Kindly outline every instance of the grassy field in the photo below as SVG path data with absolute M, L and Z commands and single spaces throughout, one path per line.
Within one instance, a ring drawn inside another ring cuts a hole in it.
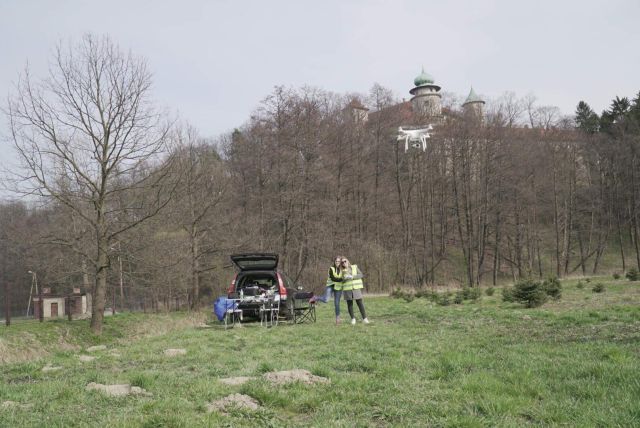
M 15 427 L 119 426 L 166 427 L 220 426 L 362 426 L 519 426 L 528 425 L 609 426 L 640 426 L 640 283 L 594 279 L 577 289 L 577 280 L 563 282 L 563 299 L 533 310 L 500 301 L 500 293 L 460 305 L 436 306 L 425 299 L 406 300 L 381 297 L 365 299 L 372 325 L 334 325 L 331 305 L 319 306 L 317 324 L 285 325 L 267 329 L 256 324 L 225 330 L 211 320 L 211 328 L 196 327 L 201 321 L 189 314 L 153 315 L 123 314 L 107 319 L 105 333 L 100 339 L 87 334 L 87 322 L 56 322 L 16 325 L 0 330 L 0 344 L 19 346 L 21 338 L 45 343 L 50 355 L 34 355 L 31 361 L 0 364 L 0 426 Z M 307 385 L 299 382 L 275 386 L 261 376 L 271 371 L 303 369 L 329 379 L 331 383 Z M 206 404 L 234 393 L 248 394 L 260 403 L 260 409 L 208 413 Z M 128 383 L 146 389 L 152 396 L 108 397 L 99 392 L 84 390 L 90 382 L 109 384 Z M 221 377 L 250 376 L 255 378 L 242 385 L 231 386 L 220 383 Z M 168 358 L 162 352 L 169 348 L 186 348 L 187 354 Z M 101 342 L 108 349 L 87 354 L 83 348 Z M 594 282 L 604 282 L 606 289 L 602 294 L 591 291 Z M 80 354 L 97 356 L 92 362 L 80 362 Z M 63 368 L 57 371 L 42 372 L 46 364 Z

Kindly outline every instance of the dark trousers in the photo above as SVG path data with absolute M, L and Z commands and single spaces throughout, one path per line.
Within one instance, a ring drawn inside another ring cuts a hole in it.
M 356 300 L 355 300 L 358 307 L 361 315 L 363 319 L 366 318 L 366 314 L 363 302 L 363 299 L 358 299 Z M 353 300 L 347 300 L 347 305 L 349 314 L 352 320 L 355 318 L 353 308 Z

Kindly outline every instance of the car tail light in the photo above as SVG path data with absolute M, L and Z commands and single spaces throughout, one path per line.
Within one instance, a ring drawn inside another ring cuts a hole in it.
M 279 288 L 279 293 L 281 297 L 282 298 L 287 296 L 287 291 L 284 285 L 281 275 L 278 273 L 277 272 L 277 276 Z
M 234 293 L 235 291 L 235 286 L 237 278 L 238 275 L 236 274 L 232 280 L 230 285 L 228 289 L 228 294 Z

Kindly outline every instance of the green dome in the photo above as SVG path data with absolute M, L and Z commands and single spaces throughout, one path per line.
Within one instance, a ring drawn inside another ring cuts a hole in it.
M 484 99 L 483 101 L 475 92 L 473 88 L 472 86 L 469 94 L 463 105 L 466 104 L 470 103 L 479 102 L 484 103 Z
M 434 78 L 423 70 L 425 69 L 423 67 L 422 70 L 421 74 L 417 76 L 414 80 L 414 83 L 416 87 L 434 83 Z

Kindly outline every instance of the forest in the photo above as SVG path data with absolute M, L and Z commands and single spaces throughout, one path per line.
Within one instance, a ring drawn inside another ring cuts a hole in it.
M 228 255 L 241 252 L 278 252 L 281 269 L 306 289 L 322 290 L 332 257 L 343 254 L 363 269 L 367 292 L 386 293 L 398 286 L 425 287 L 494 285 L 529 277 L 541 278 L 623 272 L 640 268 L 640 96 L 614 97 L 608 109 L 598 114 L 580 100 L 573 115 L 564 117 L 556 107 L 539 105 L 533 95 L 520 98 L 509 92 L 487 103 L 482 117 L 466 115 L 454 96 L 443 98 L 443 116 L 435 122 L 411 111 L 410 104 L 376 83 L 367 94 L 339 94 L 313 87 L 276 87 L 232 133 L 204 137 L 185 118 L 175 119 L 153 104 L 152 74 L 142 59 L 120 51 L 107 39 L 86 38 L 76 47 L 56 50 L 50 76 L 41 81 L 25 73 L 3 110 L 10 130 L 9 139 L 21 163 L 4 178 L 5 185 L 13 188 L 15 197 L 0 204 L 0 272 L 13 314 L 24 315 L 35 274 L 39 283 L 64 293 L 79 285 L 94 295 L 94 310 L 101 313 L 107 305 L 127 310 L 151 310 L 208 306 L 216 295 L 224 294 L 233 274 Z M 435 124 L 426 150 L 407 150 L 395 140 L 400 126 L 421 126 L 430 121 Z M 367 116 L 354 114 L 353 103 L 367 106 Z M 93 331 L 99 331 L 102 318 L 92 321 Z

